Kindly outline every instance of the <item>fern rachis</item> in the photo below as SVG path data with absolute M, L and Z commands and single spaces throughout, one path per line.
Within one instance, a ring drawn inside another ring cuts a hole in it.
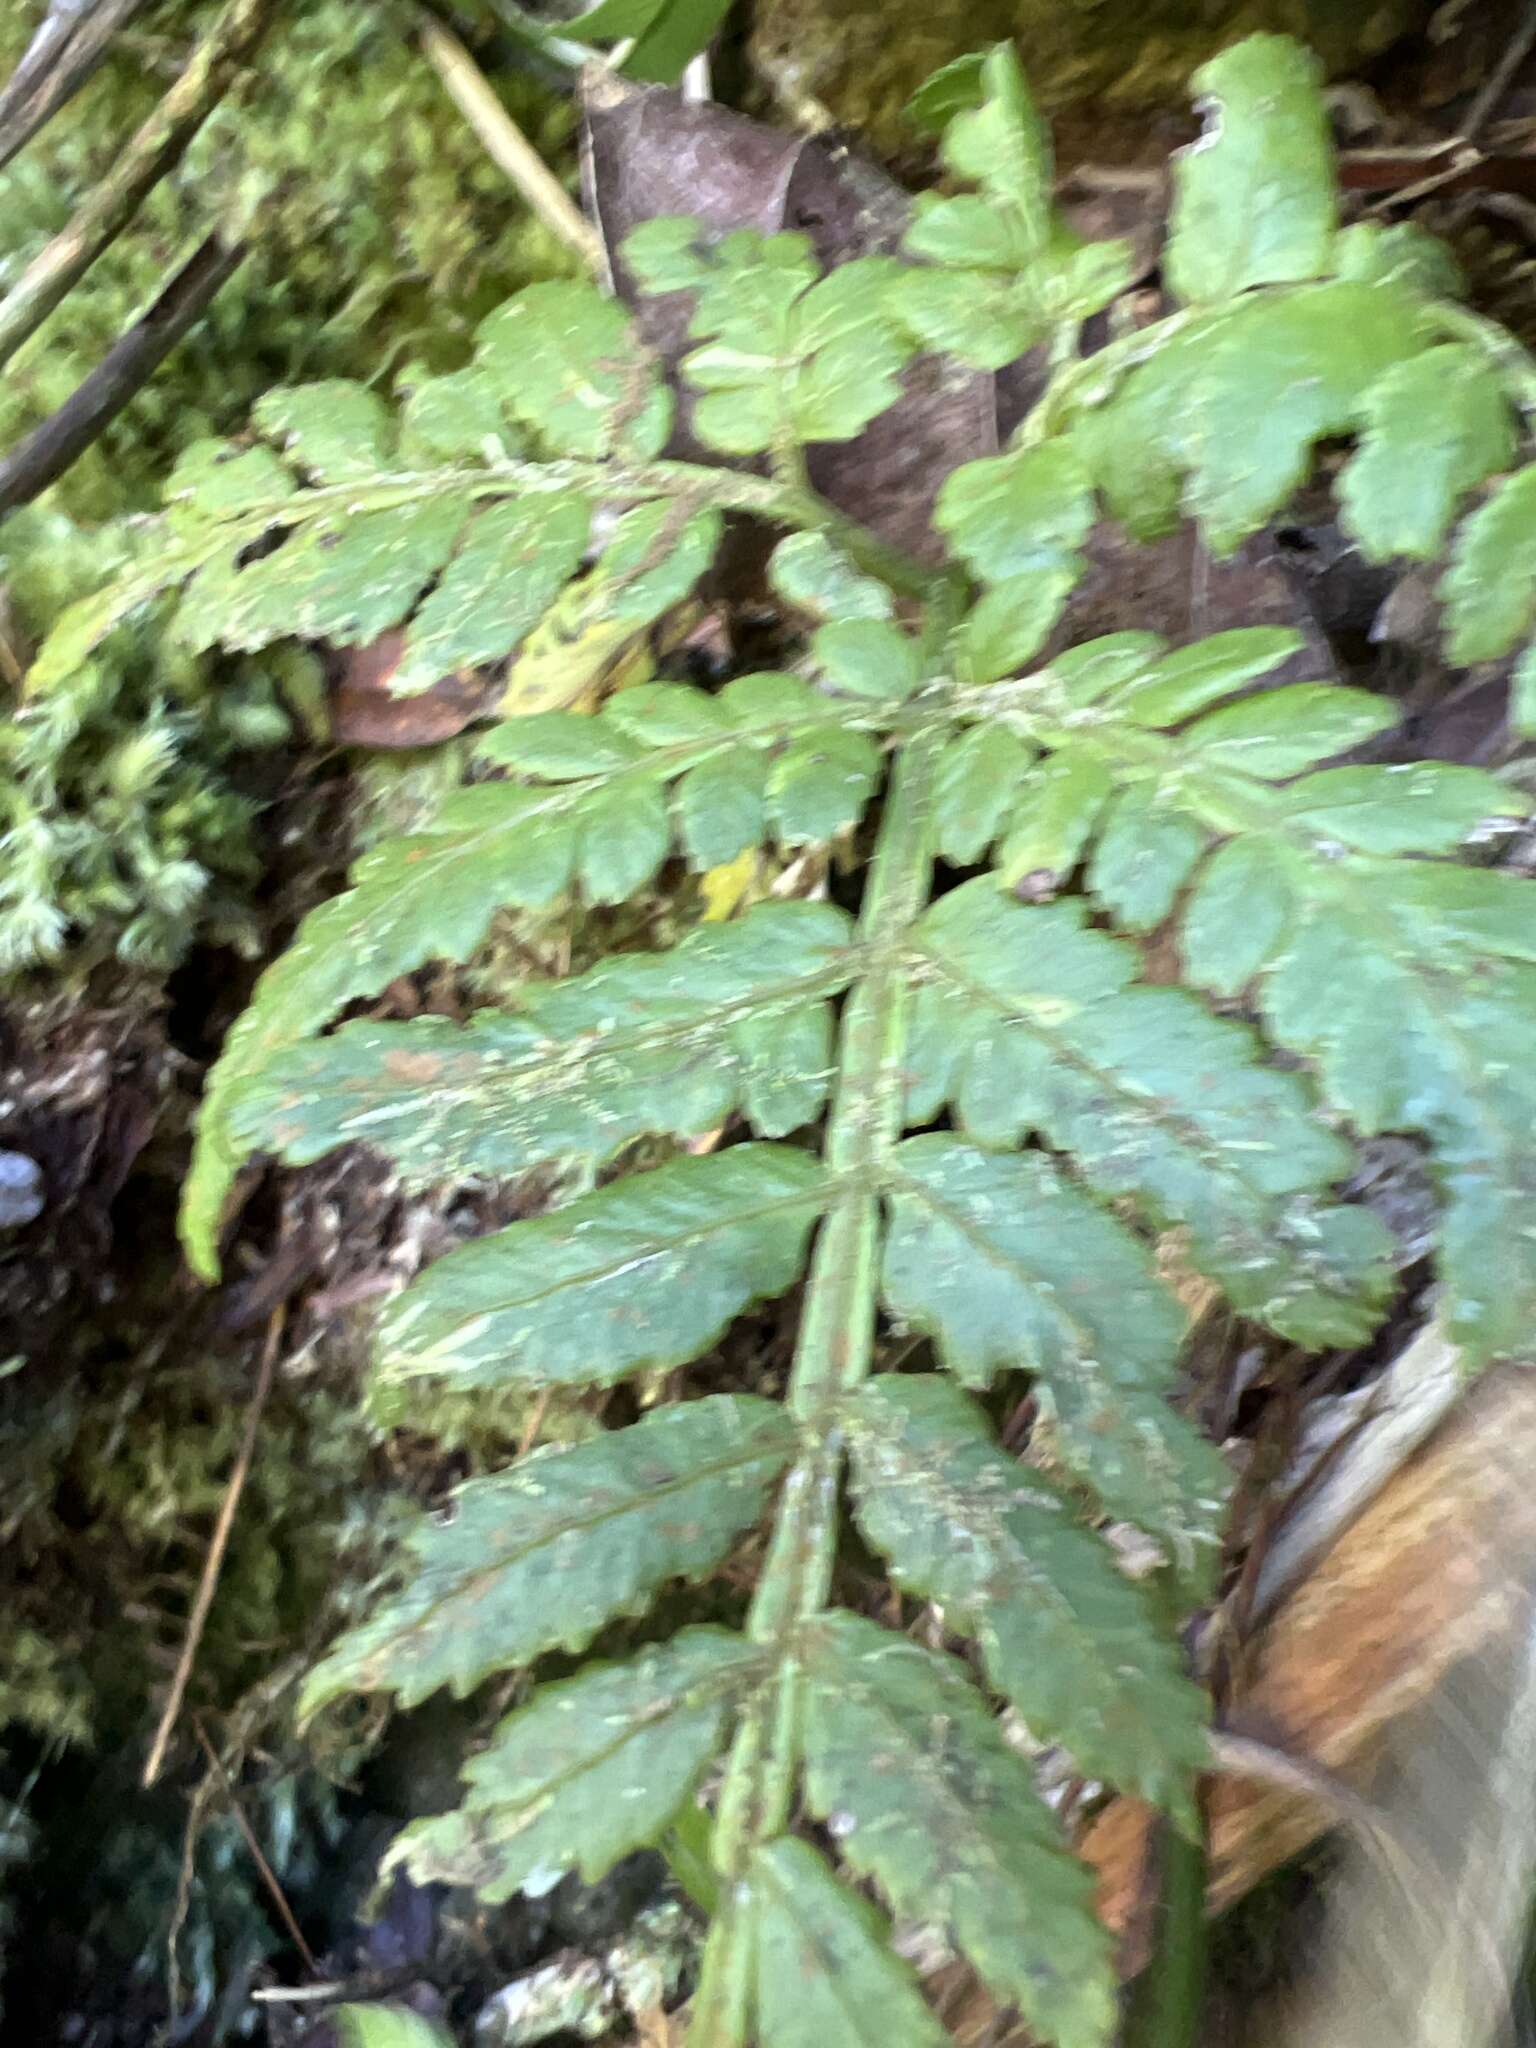
M 297 630 L 356 640 L 408 619 L 404 681 L 513 650 L 589 552 L 593 506 L 625 507 L 581 585 L 584 608 L 644 622 L 692 586 L 729 507 L 781 527 L 772 580 L 814 622 L 806 671 L 623 689 L 597 713 L 506 717 L 480 750 L 504 774 L 452 796 L 425 832 L 376 847 L 268 974 L 211 1079 L 184 1223 L 193 1263 L 211 1274 L 231 1174 L 256 1149 L 299 1161 L 363 1139 L 419 1183 L 619 1159 L 633 1142 L 714 1136 L 439 1259 L 380 1318 L 378 1373 L 391 1380 L 582 1387 L 690 1364 L 747 1308 L 807 1278 L 786 1399 L 707 1393 L 464 1486 L 451 1519 L 418 1528 L 400 1591 L 313 1674 L 308 1708 L 360 1687 L 416 1698 L 587 1647 L 767 1522 L 767 1543 L 742 1628 L 700 1625 L 535 1690 L 467 1767 L 463 1805 L 406 1832 L 396 1852 L 415 1871 L 504 1895 L 661 1838 L 720 1762 L 711 1848 L 721 1887 L 694 2022 L 705 2048 L 942 2039 L 874 1908 L 796 1828 L 802 1811 L 896 1914 L 934 1920 L 1046 2040 L 1094 2048 L 1112 2032 L 1115 1986 L 1086 1881 L 992 1710 L 1001 1698 L 1090 1772 L 1188 1815 L 1204 1710 L 1161 1617 L 1208 1587 L 1224 1494 L 1221 1463 L 1168 1403 L 1185 1316 L 1156 1270 L 1152 1238 L 1168 1229 L 1243 1314 L 1312 1347 L 1365 1340 L 1394 1293 L 1390 1239 L 1370 1210 L 1343 1200 L 1355 1131 L 1412 1131 L 1437 1161 L 1444 1315 L 1473 1359 L 1514 1351 L 1536 1310 L 1536 1102 L 1520 1039 L 1536 1009 L 1536 927 L 1527 880 L 1453 857 L 1527 808 L 1504 781 L 1457 765 L 1327 766 L 1391 721 L 1378 698 L 1331 685 L 1266 685 L 1297 639 L 1255 627 L 1174 649 L 1131 631 L 1039 660 L 1104 507 L 1151 534 L 1191 507 L 1226 547 L 1278 512 L 1324 436 L 1357 435 L 1342 501 L 1368 551 L 1432 553 L 1467 495 L 1513 457 L 1531 373 L 1457 305 L 1412 237 L 1339 228 L 1316 81 L 1294 45 L 1259 37 L 1209 68 L 1223 132 L 1185 163 L 1168 268 L 1187 304 L 1083 363 L 1068 344 L 1126 278 L 1122 251 L 1076 244 L 1052 217 L 1046 141 L 1009 52 L 994 52 L 945 146 L 950 170 L 980 190 L 924 204 L 907 252 L 819 273 L 799 236 L 704 238 L 691 222 L 650 223 L 627 253 L 650 289 L 694 293 L 695 432 L 724 454 L 768 457 L 767 476 L 667 461 L 668 394 L 615 308 L 581 286 L 537 286 L 487 322 L 474 363 L 391 410 L 363 391 L 274 393 L 247 448 L 193 451 L 171 483 L 175 540 L 157 569 L 67 618 L 38 664 L 43 687 L 129 608 L 178 587 L 183 634 L 250 648 Z M 766 902 L 656 952 L 621 954 L 470 1021 L 330 1022 L 351 1001 L 430 960 L 470 955 L 501 908 L 626 899 L 676 856 L 709 871 L 757 848 L 821 846 L 868 824 L 874 839 L 855 917 L 828 903 Z M 987 367 L 1054 336 L 1062 366 L 1012 448 L 954 472 L 935 511 L 949 565 L 911 564 L 806 491 L 797 451 L 863 429 L 925 346 Z M 1491 659 L 1536 625 L 1536 596 L 1510 598 L 1481 633 L 1492 533 L 1536 556 L 1522 469 L 1464 521 L 1448 583 L 1453 627 Z M 935 1652 L 831 1602 L 843 1506 L 900 1591 L 938 1606 L 952 1648 Z M 996 1442 L 985 1402 L 1015 1373 L 1029 1373 L 1060 1477 L 1019 1464 Z M 1445 453 L 1403 511 L 1404 400 L 1446 390 Z M 1155 1594 L 1123 1577 L 1080 1503 L 1154 1536 L 1165 1562 Z M 1139 937 L 1174 930 L 1189 987 L 1146 981 Z M 922 1370 L 881 1371 L 887 1326 L 927 1340 Z M 1224 420 L 1268 406 L 1250 460 L 1235 464 Z M 1230 176 L 1260 195 L 1252 218 L 1210 200 Z M 1265 1029 L 1212 1012 L 1200 990 L 1244 1001 Z

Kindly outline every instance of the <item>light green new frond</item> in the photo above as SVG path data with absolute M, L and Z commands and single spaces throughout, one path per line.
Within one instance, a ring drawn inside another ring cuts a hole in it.
M 1131 281 L 1130 245 L 1120 241 L 1084 242 L 1053 211 L 1050 139 L 1030 96 L 1011 43 L 990 50 L 980 67 L 979 104 L 965 106 L 948 126 L 943 153 L 950 169 L 982 190 L 948 199 L 926 194 L 917 201 L 904 248 L 924 263 L 898 273 L 891 285 L 890 302 L 896 316 L 921 344 L 983 369 L 997 369 L 1022 355 L 1052 332 L 1073 327 L 1110 302 Z
M 799 1277 L 810 1232 L 829 1201 L 833 1186 L 817 1159 L 785 1146 L 747 1143 L 721 1153 L 677 1160 L 602 1187 L 548 1214 L 521 1221 L 446 1254 L 391 1303 L 380 1322 L 377 1371 L 391 1381 L 438 1374 L 455 1385 L 606 1385 L 638 1371 L 669 1369 L 695 1360 L 748 1306 L 786 1291 Z
M 819 1115 L 830 1081 L 832 1024 L 829 1003 L 854 974 L 849 918 L 828 904 L 762 904 L 736 923 L 700 927 L 669 952 L 612 957 L 571 982 L 526 987 L 516 1013 L 483 1011 L 466 1027 L 441 1018 L 347 1024 L 332 1036 L 285 1052 L 244 1088 L 229 1120 L 237 1142 L 302 1164 L 348 1142 L 366 1142 L 384 1153 L 415 1184 L 477 1176 L 510 1177 L 555 1158 L 601 1162 L 646 1133 L 703 1136 L 740 1108 L 764 1135 L 780 1136 Z
M 682 374 L 699 393 L 693 416 L 694 429 L 705 443 L 731 455 L 783 450 L 798 443 L 849 440 L 899 396 L 898 375 L 912 351 L 887 310 L 888 287 L 899 266 L 883 256 L 856 258 L 821 276 L 808 239 L 798 234 L 761 235 L 742 229 L 710 243 L 695 223 L 650 221 L 625 243 L 626 260 L 649 289 L 695 289 L 699 295 L 689 331 L 700 344 L 683 359 Z
M 751 1685 L 760 1659 L 750 1643 L 721 1629 L 699 1627 L 621 1663 L 597 1664 L 561 1684 L 548 1686 L 501 1724 L 491 1744 L 464 1769 L 468 1790 L 460 1807 L 406 1829 L 390 1852 L 389 1865 L 403 1864 L 419 1882 L 467 1885 L 494 1904 L 522 1889 L 541 1896 L 572 1868 L 592 1883 L 630 1850 L 659 1838 L 719 1749 L 731 1708 Z
M 1336 181 L 1328 119 L 1321 92 L 1321 68 L 1310 52 L 1287 36 L 1253 34 L 1197 70 L 1190 84 L 1200 109 L 1208 111 L 1209 131 L 1175 157 L 1173 202 L 1165 267 L 1171 289 L 1184 302 L 1224 300 L 1254 286 L 1315 279 L 1328 267 L 1337 219 Z
M 1440 593 L 1445 603 L 1449 658 L 1458 665 L 1496 659 L 1510 652 L 1536 625 L 1536 463 L 1517 470 L 1464 522 L 1455 539 L 1452 562 L 1441 582 Z
M 521 1667 L 552 1648 L 579 1650 L 615 1616 L 641 1612 L 668 1580 L 704 1577 L 761 1512 L 767 1493 L 794 1451 L 794 1431 L 781 1408 L 755 1397 L 721 1395 L 657 1411 L 627 1428 L 599 1435 L 571 1448 L 541 1450 L 496 1475 L 470 1481 L 454 1493 L 446 1516 L 422 1519 L 408 1541 L 404 1585 L 363 1624 L 342 1638 L 309 1676 L 299 1710 L 304 1717 L 346 1692 L 388 1691 L 410 1707 L 445 1685 L 462 1698 L 496 1672 Z
M 1110 508 L 1139 537 L 1170 530 L 1182 510 L 1197 518 L 1213 551 L 1225 555 L 1278 511 L 1305 479 L 1318 441 L 1355 431 L 1365 420 L 1367 395 L 1391 369 L 1428 348 L 1438 336 L 1421 299 L 1406 287 L 1335 279 L 1239 298 L 1196 318 L 1124 378 L 1104 404 L 1081 415 L 1072 438 Z
M 584 282 L 558 281 L 531 285 L 489 315 L 478 329 L 475 364 L 495 385 L 504 405 L 550 454 L 598 459 L 610 456 L 642 461 L 661 452 L 671 425 L 671 398 L 621 307 Z
M 1096 2048 L 1112 2030 L 1116 2003 L 1110 1939 L 1093 1910 L 1093 1876 L 1068 1849 L 1059 1824 L 1036 1790 L 1033 1768 L 1009 1743 L 990 1708 L 957 1664 L 858 1616 L 833 1612 L 806 1631 L 805 1746 L 806 1802 L 835 1831 L 840 1854 L 860 1873 L 874 1878 L 893 1910 L 914 1923 L 936 1925 L 950 1935 L 1000 2000 L 1018 2007 L 1037 2035 L 1064 2048 Z
M 1036 1474 L 996 1445 L 979 1408 L 953 1384 L 932 1375 L 886 1375 L 863 1388 L 847 1413 L 856 1514 L 866 1539 L 887 1557 L 900 1585 L 939 1604 L 949 1627 L 976 1640 L 990 1681 L 1018 1708 L 1036 1739 L 1062 1742 L 1084 1769 L 1184 1811 L 1190 1774 L 1205 1756 L 1205 1700 L 1183 1672 L 1178 1648 L 1160 1632 L 1144 1594 L 1121 1574 L 1107 1542 L 1074 1520 L 1067 1503 Z M 1198 1538 L 1209 1549 L 1214 1515 Z
M 1501 377 L 1486 355 L 1466 344 L 1446 343 L 1396 365 L 1363 395 L 1361 444 L 1338 484 L 1343 524 L 1358 540 L 1368 559 L 1383 561 L 1399 555 L 1428 560 L 1438 555 L 1463 495 L 1511 463 L 1516 447 L 1516 423 Z
M 420 690 L 460 665 L 501 658 L 537 623 L 577 567 L 587 546 L 590 498 L 526 461 L 530 432 L 539 450 L 589 463 L 644 461 L 658 452 L 669 434 L 671 398 L 620 309 L 587 284 L 563 282 L 531 286 L 491 314 L 480 326 L 473 365 L 440 379 L 407 383 L 398 415 L 374 390 L 340 380 L 273 391 L 256 408 L 253 428 L 277 446 L 200 441 L 188 449 L 166 485 L 168 544 L 162 555 L 66 613 L 55 629 L 32 687 L 44 690 L 69 674 L 111 627 L 162 591 L 184 586 L 176 629 L 185 646 L 250 651 L 293 636 L 361 644 L 402 623 L 426 600 L 409 631 L 397 687 Z

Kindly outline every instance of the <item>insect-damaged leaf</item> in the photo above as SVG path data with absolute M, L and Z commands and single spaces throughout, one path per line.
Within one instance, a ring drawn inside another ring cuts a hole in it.
M 1188 1799 L 1188 1775 L 1204 1757 L 1204 1698 L 1183 1672 L 1177 1647 L 1161 1633 L 1142 1591 L 1122 1576 L 1106 1541 L 1074 1521 L 1069 1505 L 1032 1471 L 995 1444 L 982 1411 L 954 1385 L 933 1375 L 889 1375 L 868 1384 L 849 1406 L 848 1423 L 857 1516 L 867 1540 L 887 1557 L 900 1584 L 941 1604 L 949 1626 L 976 1639 L 990 1680 L 1017 1706 L 1038 1739 L 1063 1741 L 1084 1768 L 1178 1808 Z M 1222 1491 L 1218 1461 L 1207 1451 L 1209 1497 L 1189 1546 L 1212 1558 Z
M 641 1370 L 663 1369 L 690 1362 L 720 1336 L 733 1318 L 755 1302 L 787 1290 L 800 1272 L 806 1240 L 828 1197 L 827 1177 L 818 1161 L 787 1147 L 758 1144 L 676 1161 L 610 1184 L 547 1215 L 518 1222 L 445 1255 L 390 1305 L 381 1327 L 378 1371 L 390 1380 L 442 1374 L 459 1386 L 517 1384 L 526 1386 L 607 1384 Z
M 1009 1744 L 993 1711 L 954 1662 L 851 1613 L 832 1613 L 808 1629 L 805 1709 L 806 1797 L 813 1812 L 834 1825 L 842 1858 L 875 1880 L 894 1911 L 910 1921 L 936 1923 L 948 1931 L 1000 2000 L 1015 2005 L 1046 2040 L 1095 2048 L 1113 2024 L 1116 2003 L 1110 1939 L 1093 1909 L 1093 1877 L 1068 1849 L 1058 1822 L 1036 1790 L 1032 1765 Z
M 1336 224 L 1337 201 L 1332 149 L 1317 60 L 1299 44 L 1286 36 L 1254 35 L 1220 54 L 1195 73 L 1192 85 L 1210 114 L 1209 132 L 1175 158 L 1175 191 L 1165 268 L 1173 291 L 1184 301 L 1220 300 L 1255 286 L 1317 278 L 1327 267 Z
M 391 1850 L 389 1864 L 404 1864 L 419 1882 L 466 1885 L 494 1904 L 523 1889 L 542 1896 L 568 1868 L 594 1882 L 627 1852 L 660 1836 L 720 1746 L 730 1707 L 750 1684 L 761 1656 L 749 1641 L 720 1629 L 698 1627 L 622 1663 L 597 1664 L 561 1684 L 547 1686 L 501 1724 L 488 1748 L 470 1760 L 463 1773 L 469 1788 L 460 1807 L 407 1828 Z
M 446 1517 L 422 1518 L 408 1540 L 402 1588 L 332 1649 L 306 1682 L 300 1711 L 306 1716 L 344 1692 L 388 1690 L 409 1707 L 443 1686 L 464 1697 L 495 1672 L 520 1668 L 551 1648 L 581 1649 L 613 1616 L 642 1610 L 667 1580 L 702 1578 L 762 1511 L 766 1495 L 794 1450 L 794 1430 L 781 1409 L 756 1397 L 718 1395 L 655 1412 L 627 1428 L 601 1434 L 570 1448 L 540 1450 L 494 1476 L 473 1479 L 455 1492 Z

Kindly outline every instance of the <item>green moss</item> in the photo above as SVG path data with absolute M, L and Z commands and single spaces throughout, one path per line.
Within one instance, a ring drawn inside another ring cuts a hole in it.
M 39 503 L 0 525 L 0 665 L 14 674 L 61 608 L 145 544 L 130 516 L 157 504 L 159 483 L 188 442 L 240 428 L 257 396 L 273 383 L 339 375 L 385 380 L 407 356 L 446 367 L 464 355 L 476 319 L 519 284 L 570 269 L 570 254 L 533 220 L 468 128 L 412 40 L 404 10 L 321 0 L 286 11 L 260 51 L 247 89 L 223 104 L 133 224 L 8 367 L 0 388 L 0 448 L 11 445 L 60 405 L 155 295 L 168 272 L 218 220 L 248 222 L 252 253 L 190 336 L 95 445 Z M 156 973 L 171 968 L 198 939 L 256 950 L 252 897 L 260 875 L 258 756 L 290 738 L 283 690 L 301 656 L 234 662 L 189 658 L 151 624 L 118 634 L 63 692 L 0 727 L 0 979 L 49 962 L 88 967 L 108 955 Z M 0 220 L 0 287 L 57 233 L 175 74 L 211 6 L 182 3 L 150 10 L 93 82 L 6 170 Z M 513 116 L 552 157 L 569 159 L 570 108 L 526 79 L 502 80 Z M 45 8 L 31 0 L 0 19 L 0 74 L 17 59 Z
M 898 151 L 914 140 L 900 113 L 909 95 L 937 67 L 1004 37 L 1015 36 L 1034 92 L 1050 111 L 1098 100 L 1124 108 L 1183 107 L 1191 71 L 1219 48 L 1258 28 L 1291 33 L 1310 43 L 1333 73 L 1377 56 L 1395 37 L 1433 11 L 1423 0 L 1370 0 L 1350 7 L 1341 0 L 919 0 L 758 0 L 752 44 L 753 61 L 791 111 L 815 119 L 817 108 L 867 135 L 881 150 Z

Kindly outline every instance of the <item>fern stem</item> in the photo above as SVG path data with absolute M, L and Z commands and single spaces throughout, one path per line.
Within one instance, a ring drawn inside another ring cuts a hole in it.
M 899 942 L 927 900 L 931 871 L 931 818 L 934 775 L 942 737 L 935 731 L 917 736 L 897 757 L 860 919 L 860 934 L 871 966 L 845 1009 L 840 1035 L 839 1068 L 824 1153 L 845 1184 L 822 1227 L 814 1254 L 787 1402 L 802 1428 L 805 1448 L 787 1480 L 749 1625 L 751 1635 L 773 1653 L 773 1672 L 738 1734 L 722 1791 L 716 1839 L 717 1866 L 728 1879 L 739 1874 L 752 1848 L 787 1824 L 794 1792 L 799 1675 L 793 1644 L 795 1631 L 826 1604 L 835 1549 L 842 1450 L 834 1404 L 867 1374 L 873 1351 L 880 1169 L 902 1131 L 904 1055 L 909 984 L 898 951 Z
M 819 530 L 836 539 L 861 567 L 901 594 L 925 598 L 934 588 L 937 572 L 846 516 L 806 486 L 674 460 L 629 463 L 568 458 L 537 462 L 506 458 L 485 469 L 385 473 L 369 481 L 316 485 L 290 497 L 263 501 L 212 528 L 211 552 L 340 514 L 348 518 L 456 495 L 469 505 L 504 498 L 577 492 L 610 503 L 633 503 L 662 497 L 686 502 L 696 509 L 735 511 L 798 530 Z M 177 576 L 187 573 L 186 564 L 177 560 L 168 573 Z

